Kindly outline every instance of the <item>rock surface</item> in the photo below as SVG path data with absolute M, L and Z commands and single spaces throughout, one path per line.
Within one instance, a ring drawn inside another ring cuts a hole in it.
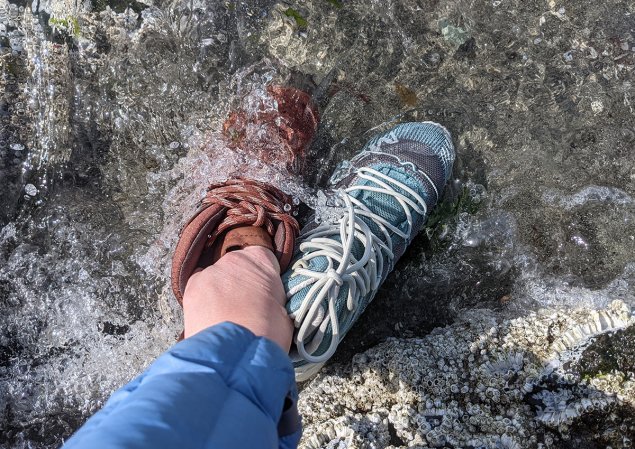
M 466 313 L 450 326 L 437 329 L 422 339 L 392 339 L 352 358 L 352 362 L 331 368 L 306 385 L 301 394 L 300 408 L 306 427 L 302 448 L 463 447 L 481 448 L 585 447 L 628 447 L 635 436 L 635 382 L 630 361 L 600 363 L 605 371 L 587 365 L 585 361 L 599 350 L 605 360 L 613 352 L 623 352 L 614 345 L 633 329 L 631 309 L 622 302 L 616 301 L 605 310 L 596 311 L 584 310 L 557 312 L 543 310 L 520 318 L 505 321 L 491 311 L 475 310 Z M 593 431 L 578 432 L 584 421 L 594 422 Z M 602 335 L 590 345 L 596 335 Z

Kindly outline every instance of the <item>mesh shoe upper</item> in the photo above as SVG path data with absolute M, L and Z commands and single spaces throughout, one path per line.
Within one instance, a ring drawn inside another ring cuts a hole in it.
M 441 126 L 430 122 L 402 124 L 385 133 L 372 138 L 360 153 L 334 175 L 334 188 L 342 209 L 341 218 L 325 223 L 311 223 L 302 232 L 299 251 L 295 254 L 291 269 L 284 274 L 283 279 L 288 298 L 287 308 L 296 325 L 295 343 L 297 348 L 291 354 L 297 367 L 311 363 L 321 363 L 332 355 L 335 347 L 373 298 L 379 287 L 414 236 L 421 230 L 429 211 L 439 200 L 444 186 L 450 176 L 454 157 L 454 151 L 449 133 Z

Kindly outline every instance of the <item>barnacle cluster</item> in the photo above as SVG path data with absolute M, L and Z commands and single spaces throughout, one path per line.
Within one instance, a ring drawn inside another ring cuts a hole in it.
M 582 376 L 572 368 L 595 336 L 625 328 L 634 323 L 629 307 L 621 301 L 614 301 L 605 310 L 539 311 L 520 318 L 505 320 L 488 311 L 470 311 L 453 325 L 439 329 L 420 339 L 393 339 L 354 357 L 350 365 L 331 368 L 304 387 L 300 402 L 300 410 L 304 418 L 305 429 L 302 448 L 444 447 L 501 448 L 557 447 L 558 442 L 569 438 L 576 420 L 593 413 L 612 414 L 618 406 L 632 407 L 635 403 L 635 380 L 632 373 L 616 371 L 598 376 Z M 621 431 L 615 434 L 614 447 L 623 447 L 635 429 L 623 423 Z

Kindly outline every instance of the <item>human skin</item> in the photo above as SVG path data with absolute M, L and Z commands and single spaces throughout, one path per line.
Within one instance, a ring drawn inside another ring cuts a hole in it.
M 265 337 L 275 342 L 287 353 L 290 348 L 293 331 L 293 324 L 285 309 L 286 297 L 280 276 L 280 269 L 277 259 L 269 249 L 258 246 L 250 246 L 243 249 L 227 253 L 213 265 L 203 269 L 198 269 L 188 280 L 183 299 L 184 321 L 184 337 L 187 338 L 210 326 L 227 321 L 235 323 L 248 329 L 256 335 Z

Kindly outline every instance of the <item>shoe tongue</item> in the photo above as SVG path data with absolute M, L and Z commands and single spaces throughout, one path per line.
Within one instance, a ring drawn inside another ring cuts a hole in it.
M 211 261 L 204 266 L 213 264 L 227 253 L 233 251 L 239 250 L 251 246 L 261 246 L 269 249 L 273 252 L 276 252 L 272 244 L 272 240 L 266 230 L 260 227 L 252 226 L 243 226 L 232 229 L 228 231 L 217 239 L 212 248 L 212 256 Z
M 274 253 L 276 252 L 269 235 L 263 228 L 255 226 L 241 226 L 232 229 L 218 236 L 210 246 L 204 249 L 197 263 L 197 267 L 204 268 L 214 264 L 222 257 L 229 252 L 246 248 L 249 246 L 262 246 L 270 250 Z

